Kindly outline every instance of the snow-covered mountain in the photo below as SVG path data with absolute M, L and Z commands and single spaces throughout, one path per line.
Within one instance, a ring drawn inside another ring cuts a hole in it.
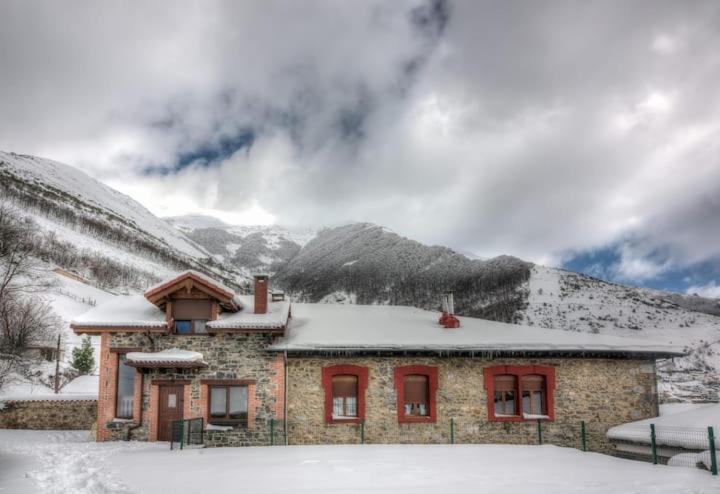
M 246 276 L 250 276 L 254 272 L 260 271 L 273 273 L 281 266 L 297 255 L 301 248 L 316 235 L 316 231 L 308 228 L 294 228 L 275 225 L 265 226 L 229 225 L 213 217 L 201 215 L 186 215 L 165 218 L 165 221 L 185 233 L 188 237 L 211 253 L 217 261 L 233 266 Z
M 241 274 L 209 261 L 211 254 L 168 223 L 156 217 L 137 201 L 105 185 L 70 166 L 43 158 L 0 152 L 0 199 L 16 208 L 19 214 L 32 221 L 43 235 L 42 240 L 36 245 L 35 255 L 43 261 L 80 274 L 89 281 L 107 289 L 119 291 L 138 291 L 177 271 L 190 268 L 213 272 L 225 281 L 236 284 L 245 280 Z

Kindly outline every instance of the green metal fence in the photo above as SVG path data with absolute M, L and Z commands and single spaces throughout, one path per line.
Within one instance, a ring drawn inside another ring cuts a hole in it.
M 481 420 L 461 420 L 450 418 L 430 424 L 415 423 L 409 424 L 385 423 L 380 424 L 365 420 L 344 424 L 327 424 L 317 421 L 291 420 L 271 420 L 268 425 L 271 445 L 334 444 L 484 444 L 553 445 L 622 456 L 676 466 L 701 467 L 717 475 L 717 457 L 716 450 L 720 443 L 715 437 L 713 428 L 677 428 L 649 426 L 641 426 L 626 440 L 609 439 L 606 426 L 590 421 L 557 421 L 489 422 Z M 633 446 L 624 451 L 622 444 Z
M 173 421 L 171 425 L 171 435 L 170 448 L 171 450 L 176 448 L 183 449 L 187 446 L 196 446 L 204 444 L 204 424 L 203 418 L 196 418 L 192 419 L 186 419 Z

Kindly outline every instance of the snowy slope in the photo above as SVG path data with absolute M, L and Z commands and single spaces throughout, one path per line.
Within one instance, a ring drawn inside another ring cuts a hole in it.
M 61 191 L 78 206 L 82 208 L 84 204 L 88 210 L 132 227 L 154 237 L 185 254 L 196 257 L 207 257 L 207 252 L 166 223 L 153 215 L 137 201 L 91 178 L 82 172 L 70 166 L 47 159 L 4 152 L 0 151 L 0 171 L 11 174 L 46 191 L 57 190 Z
M 679 306 L 662 292 L 606 282 L 582 275 L 558 269 L 534 266 L 528 284 L 528 305 L 520 314 L 525 324 L 564 330 L 649 338 L 686 347 L 689 356 L 659 363 L 658 367 L 661 378 L 660 390 L 664 399 L 688 399 L 717 401 L 720 397 L 720 316 L 691 311 Z
M 0 152 L 0 200 L 14 206 L 17 214 L 32 221 L 37 227 L 39 233 L 34 254 L 45 262 L 80 273 L 96 285 L 124 292 L 141 291 L 147 286 L 180 271 L 194 269 L 210 272 L 232 284 L 242 283 L 245 279 L 240 272 L 209 262 L 211 254 L 173 226 L 156 217 L 139 203 L 90 177 L 75 168 L 47 159 Z

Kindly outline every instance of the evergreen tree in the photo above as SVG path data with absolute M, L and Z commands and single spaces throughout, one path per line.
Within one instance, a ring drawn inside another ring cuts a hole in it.
M 81 347 L 75 347 L 72 352 L 73 358 L 72 366 L 82 375 L 90 374 L 95 367 L 95 363 L 93 355 L 93 350 L 89 336 L 84 336 Z

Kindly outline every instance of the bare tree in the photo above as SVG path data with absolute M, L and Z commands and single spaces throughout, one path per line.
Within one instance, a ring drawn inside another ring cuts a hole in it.
M 9 376 L 26 371 L 29 364 L 27 353 L 28 347 L 46 344 L 59 330 L 60 322 L 48 303 L 31 296 L 49 287 L 48 279 L 39 273 L 37 262 L 31 256 L 33 245 L 38 236 L 33 222 L 22 218 L 17 209 L 3 201 L 0 205 L 0 387 L 5 384 Z

